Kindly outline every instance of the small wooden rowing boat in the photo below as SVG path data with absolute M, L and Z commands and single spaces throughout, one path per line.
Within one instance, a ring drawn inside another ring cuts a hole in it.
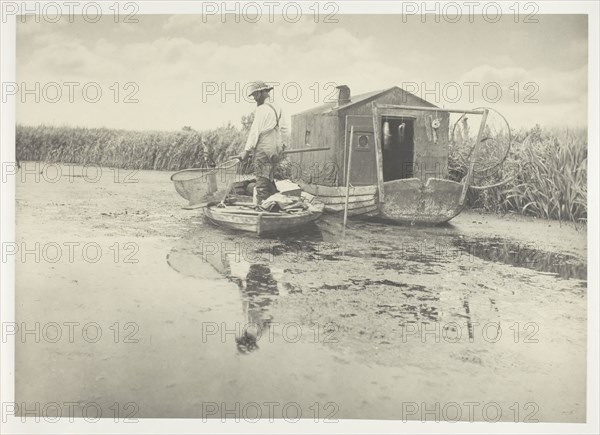
M 312 202 L 306 202 L 308 209 L 302 210 L 275 212 L 269 212 L 258 209 L 251 203 L 240 203 L 229 205 L 221 203 L 216 203 L 210 204 L 203 209 L 205 217 L 212 223 L 220 227 L 239 231 L 252 232 L 259 236 L 282 234 L 292 233 L 302 229 L 319 218 L 323 212 L 323 204 L 313 199 Z

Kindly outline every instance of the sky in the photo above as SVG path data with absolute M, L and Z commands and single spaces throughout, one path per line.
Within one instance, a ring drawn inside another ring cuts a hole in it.
M 239 125 L 241 117 L 252 112 L 256 105 L 242 92 L 252 80 L 274 83 L 273 101 L 281 106 L 286 118 L 336 97 L 335 85 L 348 85 L 354 95 L 397 85 L 440 107 L 468 109 L 485 106 L 499 110 L 513 127 L 544 126 L 585 126 L 587 121 L 588 59 L 588 24 L 586 15 L 537 15 L 538 23 L 516 23 L 508 18 L 492 24 L 476 17 L 473 23 L 463 20 L 457 23 L 404 19 L 399 15 L 336 15 L 337 23 L 316 22 L 309 16 L 293 24 L 281 19 L 251 23 L 227 15 L 225 24 L 220 18 L 197 15 L 136 15 L 137 23 L 115 22 L 108 16 L 92 24 L 78 17 L 71 23 L 67 19 L 52 24 L 29 16 L 25 23 L 17 18 L 17 123 L 118 128 L 136 130 L 179 130 L 186 125 L 199 130 L 214 128 L 229 123 Z

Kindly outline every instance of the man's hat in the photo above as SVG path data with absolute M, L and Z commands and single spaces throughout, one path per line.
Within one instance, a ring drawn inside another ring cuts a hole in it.
M 254 81 L 256 82 L 252 82 L 249 86 L 248 96 L 252 96 L 253 93 L 258 91 L 265 90 L 272 90 L 273 88 L 272 86 L 268 86 L 265 82 L 261 81 Z

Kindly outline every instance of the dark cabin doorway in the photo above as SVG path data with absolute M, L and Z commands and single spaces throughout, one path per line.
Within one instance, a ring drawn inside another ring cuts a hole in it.
M 395 117 L 383 116 L 381 128 L 382 134 L 381 142 L 382 146 L 383 174 L 384 181 L 411 178 L 414 176 L 414 124 L 415 118 L 411 117 Z

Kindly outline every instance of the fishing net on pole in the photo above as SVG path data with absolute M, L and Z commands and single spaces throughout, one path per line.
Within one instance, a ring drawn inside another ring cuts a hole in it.
M 512 139 L 510 126 L 505 118 L 497 111 L 493 109 L 488 109 L 488 115 L 479 147 L 475 147 L 482 116 L 467 114 L 457 115 L 450 133 L 450 171 L 457 179 L 467 174 L 470 163 L 474 161 L 472 184 L 477 185 L 490 184 L 498 181 L 499 174 L 510 150 Z M 476 110 L 482 110 L 485 108 L 477 108 Z

